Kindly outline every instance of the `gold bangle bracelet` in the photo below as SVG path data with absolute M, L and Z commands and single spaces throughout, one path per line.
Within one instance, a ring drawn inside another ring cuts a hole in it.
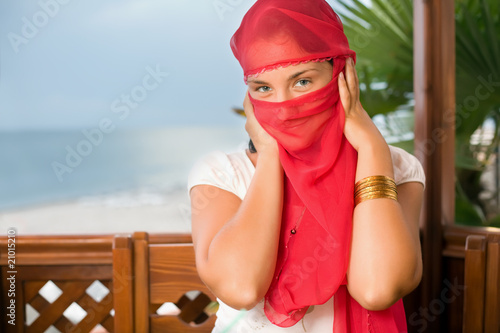
M 367 180 L 364 179 L 355 184 L 355 187 L 361 187 L 366 185 L 367 184 L 395 184 L 395 182 L 389 178 L 385 179 L 381 179 Z
M 363 178 L 355 184 L 354 192 L 354 196 L 355 206 L 362 202 L 373 199 L 384 198 L 391 199 L 397 201 L 398 199 L 397 186 L 395 182 L 392 178 L 386 176 L 380 175 Z
M 386 199 L 391 199 L 398 202 L 397 195 L 378 194 L 373 194 L 375 195 L 369 195 L 361 197 L 356 197 L 355 200 L 355 206 L 359 205 L 358 204 L 368 200 L 385 198 Z
M 355 187 L 355 192 L 357 192 L 370 188 L 376 188 L 378 187 L 383 188 L 381 187 L 386 188 L 397 189 L 397 187 L 395 184 L 389 183 L 368 183 L 358 187 Z
M 370 176 L 362 179 L 355 184 L 355 188 L 357 188 L 364 185 L 369 182 L 379 182 L 395 184 L 394 180 L 391 177 L 380 175 L 376 176 Z
M 397 197 L 397 192 L 391 191 L 373 191 L 365 193 L 358 195 L 356 195 L 355 198 L 370 196 L 377 195 L 382 195 L 393 196 Z
M 397 193 L 393 191 L 373 191 L 364 194 L 355 196 L 355 198 L 370 196 L 379 195 L 384 195 L 397 197 Z
M 355 191 L 355 196 L 361 194 L 373 191 L 377 191 L 384 190 L 397 192 L 397 188 L 391 185 L 392 186 L 384 185 L 374 185 L 370 186 L 367 186 L 359 189 Z
M 372 176 L 364 178 L 357 182 L 354 186 L 354 203 L 356 206 L 362 202 L 373 199 L 390 199 L 398 201 L 398 192 L 396 182 L 390 177 L 381 175 L 377 176 Z

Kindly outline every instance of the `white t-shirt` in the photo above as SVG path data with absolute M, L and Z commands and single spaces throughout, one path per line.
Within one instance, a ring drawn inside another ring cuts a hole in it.
M 333 297 L 324 304 L 311 307 L 303 319 L 291 327 L 281 328 L 272 324 L 265 315 L 263 308 L 264 304 L 263 300 L 252 309 L 244 312 L 233 309 L 219 300 L 219 309 L 217 313 L 217 319 L 213 333 L 248 333 L 252 332 L 275 333 L 324 333 L 332 330 L 333 324 Z M 220 151 L 216 151 L 199 160 L 191 170 L 188 180 L 188 190 L 197 185 L 209 185 L 217 187 L 232 193 L 243 200 L 255 171 L 255 167 L 244 151 L 227 154 Z M 399 148 L 390 146 L 394 170 L 394 178 L 397 185 L 409 182 L 418 182 L 425 185 L 425 176 L 421 164 L 414 156 Z

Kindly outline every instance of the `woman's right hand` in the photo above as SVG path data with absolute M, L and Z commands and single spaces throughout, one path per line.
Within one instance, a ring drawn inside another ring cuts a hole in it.
M 263 129 L 255 118 L 253 107 L 247 95 L 244 104 L 247 120 L 245 127 L 259 152 L 251 156 L 252 164 L 256 159 L 255 170 L 243 200 L 234 193 L 215 186 L 202 184 L 193 187 L 190 193 L 192 209 L 192 232 L 198 273 L 203 281 L 218 298 L 234 309 L 252 309 L 264 298 L 273 280 L 277 257 L 280 233 L 284 191 L 284 173 L 280 161 L 276 141 Z M 222 164 L 220 171 L 232 178 L 233 173 Z
M 244 109 L 246 115 L 246 119 L 245 129 L 249 135 L 258 153 L 269 151 L 273 151 L 277 153 L 278 149 L 278 146 L 276 141 L 270 134 L 265 131 L 257 120 L 254 114 L 254 109 L 247 92 L 243 103 Z

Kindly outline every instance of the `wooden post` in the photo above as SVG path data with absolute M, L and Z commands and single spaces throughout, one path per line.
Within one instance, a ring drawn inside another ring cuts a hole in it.
M 424 203 L 421 219 L 421 225 L 423 240 L 423 255 L 424 273 L 421 285 L 421 307 L 428 307 L 432 300 L 439 299 L 442 283 L 442 257 L 441 253 L 442 245 L 443 226 L 454 224 L 454 189 L 455 129 L 455 9 L 454 0 L 414 0 L 414 82 L 415 104 L 415 154 L 423 165 L 427 179 Z M 439 317 L 429 322 L 427 332 L 439 332 Z
M 465 253 L 465 259 L 464 278 L 465 282 L 463 316 L 463 333 L 472 333 L 483 332 L 484 324 L 485 305 L 484 301 L 485 297 L 486 279 L 486 252 L 487 242 L 485 236 L 473 235 L 469 235 L 466 240 Z
M 133 274 L 132 241 L 130 236 L 116 236 L 113 242 L 113 286 L 114 308 L 115 312 L 114 317 L 114 332 L 132 333 L 134 331 L 133 312 L 134 301 L 133 298 Z

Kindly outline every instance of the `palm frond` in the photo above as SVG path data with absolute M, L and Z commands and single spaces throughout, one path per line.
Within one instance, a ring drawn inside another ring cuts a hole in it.
M 413 53 L 413 37 L 412 0 L 373 0 L 370 8 L 358 0 L 352 1 L 338 0 L 338 4 L 342 5 L 349 15 L 343 15 L 344 29 L 352 48 L 358 53 L 358 70 L 362 71 L 360 75 L 360 81 L 366 88 L 361 91 L 361 100 L 371 115 L 391 112 L 408 103 L 413 89 L 412 71 Z M 370 90 L 370 86 L 377 82 L 387 82 L 387 89 Z
M 462 0 L 458 5 L 456 19 L 457 45 L 457 82 L 456 86 L 457 104 L 457 125 L 456 129 L 457 145 L 468 146 L 468 139 L 474 132 L 481 125 L 491 112 L 500 112 L 500 90 L 496 92 L 488 91 L 488 96 L 483 98 L 477 96 L 478 89 L 487 81 L 500 82 L 500 37 L 500 21 L 498 14 L 494 17 L 491 13 L 491 8 L 495 1 L 491 0 L 472 1 L 468 0 Z M 464 105 L 468 100 L 476 102 L 477 107 L 473 108 L 474 105 Z M 457 153 L 463 154 L 465 150 L 457 150 Z
M 467 175 L 481 174 L 486 164 L 478 159 L 478 148 L 471 145 L 471 137 L 476 130 L 482 126 L 487 116 L 495 119 L 496 133 L 500 132 L 500 89 L 497 85 L 500 80 L 500 0 L 456 0 L 456 149 L 457 183 L 467 184 Z M 353 49 L 358 53 L 358 63 L 357 67 L 362 87 L 360 99 L 370 115 L 383 114 L 408 105 L 412 98 L 413 88 L 413 0 L 372 0 L 369 7 L 358 0 L 337 0 L 347 14 L 342 16 L 345 32 Z M 457 193 L 457 220 L 479 224 L 485 223 L 485 218 L 475 189 L 467 188 L 467 195 L 471 194 L 471 199 L 467 198 L 464 191 Z M 499 140 L 497 135 L 491 143 L 491 147 L 481 147 L 481 154 L 491 154 Z M 373 85 L 385 83 L 385 89 L 372 89 Z
M 500 32 L 500 24 L 497 24 L 498 28 L 495 30 L 495 22 L 491 14 L 491 10 L 489 5 L 486 0 L 482 0 L 482 14 L 485 19 L 485 26 L 486 38 L 491 48 L 491 56 L 493 61 L 496 60 L 492 68 L 495 72 L 496 76 L 500 76 L 500 45 L 499 41 L 500 35 L 497 33 Z
M 478 64 L 482 66 L 486 70 L 490 70 L 494 68 L 493 62 L 491 58 L 489 53 L 488 46 L 484 38 L 484 34 L 482 34 L 477 23 L 477 21 L 469 11 L 464 8 L 464 16 L 468 31 L 470 32 L 472 38 L 470 40 L 475 48 L 477 48 L 478 53 L 480 57 Z

